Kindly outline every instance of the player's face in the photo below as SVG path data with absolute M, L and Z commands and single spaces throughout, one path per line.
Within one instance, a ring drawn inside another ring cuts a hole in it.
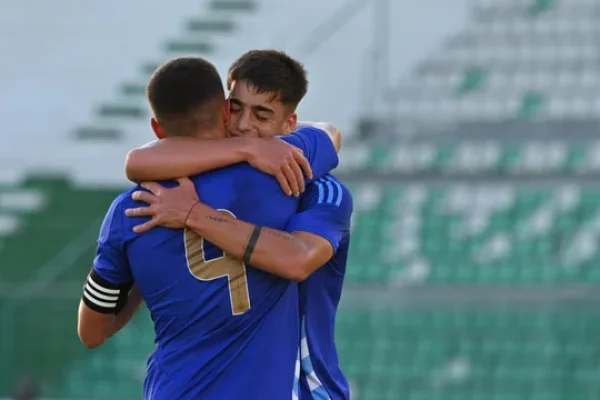
M 230 115 L 229 132 L 233 136 L 270 137 L 283 134 L 288 134 L 295 129 L 297 118 L 295 112 L 291 112 L 279 101 L 273 98 L 272 93 L 258 93 L 254 86 L 244 81 L 236 81 L 232 83 L 230 95 Z

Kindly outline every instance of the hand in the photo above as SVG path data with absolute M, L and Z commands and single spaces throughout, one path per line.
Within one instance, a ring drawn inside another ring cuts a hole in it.
M 309 162 L 304 156 L 302 151 L 294 146 L 278 138 L 270 138 L 268 139 L 259 139 L 253 142 L 257 144 L 250 147 L 247 162 L 255 168 L 276 178 L 284 192 L 289 195 L 299 196 L 305 189 L 305 178 L 312 179 L 312 171 Z
M 145 182 L 140 185 L 149 191 L 136 191 L 132 193 L 132 200 L 141 201 L 149 204 L 149 206 L 125 210 L 125 215 L 129 217 L 151 217 L 150 220 L 133 228 L 134 232 L 139 233 L 147 231 L 155 227 L 160 226 L 171 228 L 184 228 L 187 217 L 193 206 L 199 203 L 199 199 L 193 182 L 188 178 L 182 178 L 177 180 L 179 186 L 172 188 L 167 188 L 155 182 Z

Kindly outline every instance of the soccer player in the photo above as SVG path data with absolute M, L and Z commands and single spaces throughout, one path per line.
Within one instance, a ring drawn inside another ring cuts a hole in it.
M 333 176 L 328 176 L 309 184 L 301 199 L 299 211 L 286 228 L 267 238 L 262 236 L 260 227 L 224 216 L 217 221 L 216 211 L 202 204 L 197 204 L 189 215 L 188 226 L 232 256 L 242 260 L 245 250 L 244 244 L 247 236 L 258 235 L 251 261 L 253 266 L 282 277 L 300 281 L 300 307 L 303 318 L 301 354 L 302 362 L 302 399 L 349 399 L 349 386 L 339 366 L 334 340 L 335 316 L 341 293 L 349 244 L 349 228 L 352 209 L 352 198 L 348 189 Z M 290 132 L 296 124 L 295 108 L 306 92 L 306 75 L 301 65 L 280 51 L 250 51 L 242 56 L 230 67 L 228 79 L 232 117 L 229 127 L 231 135 L 242 137 L 271 137 L 282 132 Z M 211 144 L 192 140 L 176 143 L 168 139 L 153 148 L 135 150 L 127 163 L 128 174 L 134 179 L 164 179 L 190 175 L 204 171 L 206 153 L 201 151 Z M 130 215 L 154 216 L 152 221 L 138 228 L 144 231 L 162 223 L 182 227 L 183 221 L 173 219 L 171 209 L 187 208 L 196 200 L 189 184 L 180 187 L 142 196 L 151 204 L 151 208 L 129 211 Z M 221 142 L 232 141 L 237 139 L 226 139 Z
M 197 399 L 256 399 L 275 400 L 291 398 L 296 378 L 300 325 L 297 284 L 250 267 L 228 255 L 191 230 L 157 228 L 143 234 L 136 234 L 132 228 L 147 219 L 125 217 L 125 210 L 141 206 L 132 196 L 135 187 L 119 195 L 109 208 L 101 228 L 94 265 L 86 281 L 79 311 L 78 332 L 83 342 L 90 347 L 97 346 L 126 323 L 143 299 L 149 308 L 156 332 L 156 348 L 150 357 L 144 387 L 144 398 L 156 400 Z M 168 62 L 155 72 L 148 86 L 148 97 L 153 112 L 152 127 L 158 137 L 186 137 L 221 138 L 226 136 L 225 124 L 229 118 L 229 106 L 225 100 L 221 80 L 213 65 L 201 58 L 182 58 Z M 283 193 L 275 180 L 244 163 L 203 174 L 192 179 L 203 201 L 226 216 L 242 218 L 253 223 L 283 229 L 298 210 L 299 200 Z M 322 130 L 307 128 L 283 140 L 299 147 L 310 163 L 315 177 L 322 176 L 337 165 L 337 155 L 331 140 Z M 252 257 L 255 238 L 246 243 L 246 261 Z M 135 280 L 133 294 L 127 296 Z M 273 235 L 266 229 L 261 236 Z

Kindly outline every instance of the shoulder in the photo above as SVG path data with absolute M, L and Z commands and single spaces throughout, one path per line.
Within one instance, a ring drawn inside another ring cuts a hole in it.
M 134 186 L 118 195 L 112 202 L 108 208 L 101 226 L 99 238 L 99 242 L 105 242 L 116 237 L 122 238 L 122 232 L 124 216 L 124 210 L 131 207 L 130 206 L 133 202 L 130 195 L 140 186 Z
M 282 136 L 278 136 L 282 138 L 289 137 L 307 137 L 325 135 L 326 137 L 327 133 L 324 130 L 316 127 L 310 126 L 302 126 L 304 127 L 297 128 L 288 135 Z
M 252 167 L 246 163 L 241 163 L 191 177 L 201 195 L 205 189 L 212 190 L 217 188 L 221 191 L 233 190 L 235 192 L 242 191 L 246 192 L 258 186 L 262 190 L 274 191 L 275 189 L 279 190 L 279 186 L 274 178 Z
M 214 207 L 224 201 L 237 204 L 243 200 L 247 204 L 257 201 L 265 202 L 271 204 L 279 204 L 279 202 L 290 202 L 290 197 L 285 195 L 275 178 L 251 167 L 248 163 L 241 163 L 232 166 L 209 172 L 192 178 L 195 184 L 201 199 Z
M 265 174 L 258 170 L 252 167 L 247 163 L 240 163 L 213 170 L 209 171 L 191 177 L 192 181 L 197 184 L 202 184 L 208 182 L 238 179 L 242 179 L 262 177 L 269 177 L 269 175 Z
M 314 127 L 303 127 L 295 130 L 288 135 L 280 136 L 277 137 L 291 144 L 304 150 L 313 146 L 315 142 L 319 142 L 320 140 L 327 141 L 331 141 L 328 136 L 326 132 L 321 129 Z
M 311 204 L 320 204 L 329 205 L 346 208 L 353 209 L 353 200 L 352 195 L 347 186 L 334 176 L 329 174 L 319 179 L 312 181 L 307 187 L 306 194 L 308 195 L 307 200 Z

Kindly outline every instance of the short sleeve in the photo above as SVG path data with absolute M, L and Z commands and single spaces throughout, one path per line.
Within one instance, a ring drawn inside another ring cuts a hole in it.
M 119 312 L 126 303 L 129 291 L 133 284 L 133 280 L 123 240 L 124 235 L 122 222 L 123 214 L 123 208 L 121 202 L 123 194 L 113 202 L 108 211 L 101 226 L 96 255 L 93 262 L 93 267 L 85 282 L 82 299 L 88 307 L 98 312 L 115 314 Z
M 321 178 L 337 167 L 339 160 L 338 155 L 332 142 L 328 135 L 323 130 L 313 127 L 304 127 L 294 131 L 290 135 L 279 137 L 283 140 L 297 147 L 303 151 L 305 156 L 308 160 L 312 169 L 314 179 Z
M 341 241 L 350 232 L 350 222 L 353 209 L 353 201 L 350 191 L 335 178 L 328 176 L 311 183 L 303 196 L 299 211 L 288 224 L 285 230 L 289 232 L 300 231 L 308 232 L 322 237 L 330 242 L 336 252 Z
M 93 266 L 94 270 L 100 277 L 109 282 L 115 284 L 126 284 L 132 282 L 133 280 L 124 244 L 124 234 L 123 227 L 124 209 L 122 205 L 122 198 L 117 198 L 110 207 L 105 217 L 100 230 L 96 255 L 94 259 Z

